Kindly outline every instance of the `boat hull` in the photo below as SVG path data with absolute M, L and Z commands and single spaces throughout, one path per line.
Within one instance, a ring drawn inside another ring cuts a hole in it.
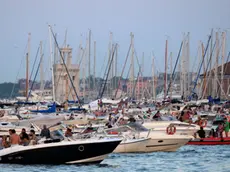
M 114 153 L 133 153 L 146 152 L 146 146 L 148 143 L 150 139 L 151 138 L 143 138 L 139 139 L 125 140 L 120 143 L 114 151 Z
M 198 139 L 194 139 L 188 142 L 187 145 L 230 145 L 230 137 L 226 138 L 222 138 L 224 139 L 218 138 L 210 138 Z
M 176 150 L 180 148 L 180 147 L 185 145 L 190 139 L 187 138 L 183 139 L 162 139 L 158 138 L 160 139 L 150 139 L 147 145 L 146 146 L 146 152 L 151 152 L 160 151 L 171 152 L 178 151 Z
M 0 163 L 4 163 L 25 164 L 62 164 L 95 163 L 99 163 L 104 160 L 108 154 L 113 152 L 113 151 L 122 140 L 116 140 L 114 141 L 108 141 L 92 143 L 71 143 L 67 144 L 51 143 L 45 145 L 47 146 L 42 145 L 28 146 L 16 146 L 2 150 L 0 152 Z
M 133 141 L 124 141 L 120 143 L 114 151 L 116 153 L 136 153 L 155 152 L 160 151 L 169 152 L 173 152 L 177 150 L 179 148 L 187 143 L 190 139 L 187 138 L 183 139 L 164 139 L 166 138 L 160 139 L 162 138 L 156 139 L 150 138 L 147 138 L 143 139 L 136 139 Z

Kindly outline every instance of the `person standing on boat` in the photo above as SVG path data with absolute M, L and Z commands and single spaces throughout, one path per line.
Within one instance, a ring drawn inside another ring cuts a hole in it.
M 226 137 L 228 137 L 229 127 L 229 123 L 226 117 L 224 120 L 224 129 Z
M 50 130 L 45 126 L 47 125 L 44 125 L 40 135 L 42 137 L 50 138 Z
M 197 135 L 198 134 L 200 138 L 205 138 L 205 132 L 203 128 L 204 127 L 200 127 L 200 130 L 197 131 Z

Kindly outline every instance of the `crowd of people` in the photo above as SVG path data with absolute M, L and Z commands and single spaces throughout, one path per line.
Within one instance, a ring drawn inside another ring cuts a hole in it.
M 28 146 L 29 145 L 33 145 L 37 144 L 38 140 L 37 136 L 36 135 L 34 130 L 32 129 L 31 129 L 28 134 L 25 128 L 22 128 L 21 133 L 19 134 L 17 134 L 15 129 L 10 129 L 9 132 L 9 136 L 5 135 L 1 137 L 0 138 L 0 149 L 7 148 L 11 146 L 18 145 Z M 40 137 L 50 138 L 50 132 L 48 128 L 44 124 L 42 131 L 41 129 Z

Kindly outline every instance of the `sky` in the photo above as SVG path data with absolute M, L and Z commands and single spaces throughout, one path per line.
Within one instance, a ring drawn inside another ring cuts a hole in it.
M 90 28 L 92 32 L 92 41 L 97 41 L 97 50 L 96 54 L 97 58 L 96 70 L 97 76 L 104 72 L 102 69 L 103 62 L 107 52 L 109 40 L 109 33 L 113 31 L 113 42 L 119 44 L 118 55 L 118 71 L 121 72 L 130 43 L 130 32 L 134 33 L 134 47 L 140 60 L 144 51 L 144 75 L 151 76 L 151 54 L 154 53 L 156 70 L 159 71 L 164 71 L 164 62 L 165 40 L 168 39 L 168 51 L 173 53 L 173 61 L 175 62 L 184 33 L 190 32 L 190 63 L 196 62 L 198 45 L 200 40 L 206 45 L 208 38 L 212 28 L 216 31 L 227 31 L 227 41 L 230 37 L 230 24 L 229 20 L 230 16 L 230 0 L 127 0 L 28 0 L 1 0 L 0 13 L 0 45 L 1 55 L 0 82 L 15 82 L 17 79 L 25 76 L 25 50 L 28 38 L 28 33 L 31 33 L 31 46 L 30 67 L 33 64 L 40 41 L 43 41 L 44 51 L 46 66 L 45 71 L 47 79 L 52 75 L 48 66 L 49 62 L 49 43 L 48 24 L 52 25 L 54 32 L 57 33 L 57 40 L 62 46 L 65 35 L 65 31 L 67 28 L 67 42 L 73 49 L 73 62 L 77 62 L 77 51 L 81 39 L 85 47 L 87 35 Z M 230 51 L 228 45 L 226 52 Z

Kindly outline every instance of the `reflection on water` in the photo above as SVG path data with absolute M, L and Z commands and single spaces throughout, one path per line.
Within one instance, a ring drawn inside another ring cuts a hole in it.
M 158 171 L 163 172 L 191 172 L 199 171 L 206 172 L 214 171 L 217 172 L 226 172 L 230 171 L 230 146 L 184 146 L 176 152 L 160 152 L 136 154 L 112 154 L 99 165 L 25 165 L 0 164 L 0 172 L 22 172 L 40 172 L 44 171 L 53 172 L 92 172 L 96 171 L 105 172 L 113 172 L 117 171 L 126 172 L 132 172 L 136 171 L 141 172 L 147 171 L 148 172 Z

